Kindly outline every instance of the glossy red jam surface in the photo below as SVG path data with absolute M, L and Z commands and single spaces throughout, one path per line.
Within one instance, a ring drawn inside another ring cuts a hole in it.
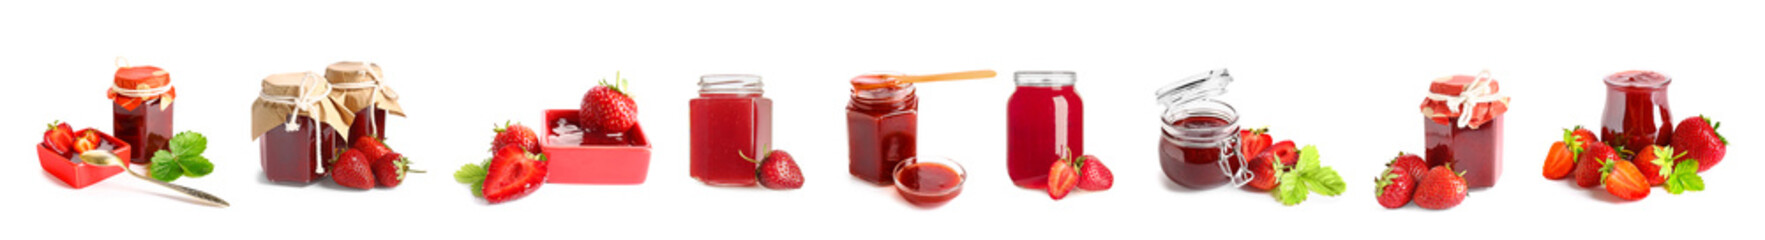
M 925 206 L 935 206 L 946 202 L 960 195 L 963 178 L 959 172 L 947 165 L 936 163 L 915 163 L 904 167 L 895 176 L 899 182 L 896 189 L 905 200 L 916 205 Z
M 279 182 L 306 183 L 318 180 L 323 176 L 318 170 L 325 167 L 321 162 L 329 162 L 338 151 L 346 148 L 343 140 L 336 130 L 326 124 L 316 124 L 312 118 L 302 116 L 295 119 L 301 127 L 296 131 L 286 131 L 286 125 L 280 125 L 267 131 L 259 138 L 261 163 L 265 174 L 269 180 Z M 313 131 L 319 131 L 316 139 Z M 313 147 L 321 147 L 316 152 Z M 316 146 L 315 141 L 319 142 Z
M 881 185 L 893 184 L 891 171 L 903 160 L 916 156 L 917 128 L 917 99 L 910 85 L 889 88 L 854 91 L 852 100 L 847 109 L 850 164 L 849 169 L 851 174 L 859 179 Z M 866 75 L 853 80 L 855 84 L 871 80 Z M 881 92 L 893 92 L 888 95 Z
M 1430 167 L 1451 164 L 1453 171 L 1461 171 L 1468 187 L 1475 188 L 1489 187 L 1494 186 L 1501 173 L 1502 155 L 1502 141 L 1504 117 L 1498 116 L 1477 129 L 1461 128 L 1440 124 L 1424 117 L 1425 133 L 1426 161 Z M 1457 122 L 1456 118 L 1451 122 Z
M 1074 157 L 1084 155 L 1083 140 L 1083 109 L 1081 101 L 1072 86 L 1018 86 L 1008 103 L 1008 147 L 1007 162 L 1009 175 L 1015 184 L 1020 187 L 1036 189 L 1046 188 L 1049 171 L 1052 163 L 1062 157 L 1062 151 L 1069 149 Z
M 752 185 L 756 183 L 755 169 L 758 165 L 742 157 L 759 159 L 771 141 L 772 101 L 757 94 L 701 94 L 700 98 L 690 99 L 691 137 L 691 153 L 690 173 L 693 178 L 710 185 L 739 186 Z
M 1601 139 L 1612 147 L 1623 147 L 1630 150 L 1638 150 L 1650 145 L 1670 145 L 1673 126 L 1667 95 L 1667 88 L 1671 81 L 1669 77 L 1659 73 L 1647 71 L 1627 71 L 1614 74 L 1605 79 L 1608 91 L 1602 120 Z
M 1228 176 L 1217 166 L 1221 156 L 1219 145 L 1224 141 L 1204 146 L 1185 146 L 1178 141 L 1187 140 L 1176 136 L 1167 135 L 1160 140 L 1160 158 L 1163 171 L 1170 180 L 1184 187 L 1194 189 L 1203 189 L 1216 187 L 1228 181 Z M 1170 123 L 1179 129 L 1203 129 L 1224 127 L 1231 124 L 1227 120 L 1213 117 L 1189 117 Z M 1228 162 L 1233 169 L 1239 167 L 1236 156 Z M 1232 128 L 1230 132 L 1235 134 L 1237 130 Z
M 175 106 L 166 105 L 162 111 L 161 100 L 156 99 L 147 101 L 132 110 L 127 110 L 121 105 L 113 104 L 113 129 L 115 136 L 134 147 L 131 153 L 130 162 L 138 164 L 149 163 L 155 151 L 169 149 L 168 141 L 175 134 L 173 128 L 173 118 Z

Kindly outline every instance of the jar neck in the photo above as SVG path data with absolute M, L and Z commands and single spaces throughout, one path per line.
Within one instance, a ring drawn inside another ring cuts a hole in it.
M 1019 71 L 1014 74 L 1016 85 L 1020 87 L 1071 87 L 1076 81 L 1076 73 L 1069 71 Z
M 1648 71 L 1633 70 L 1613 74 L 1603 79 L 1609 89 L 1632 89 L 1643 90 L 1664 89 L 1672 82 L 1672 78 L 1658 72 Z
M 702 76 L 699 83 L 701 96 L 759 96 L 763 94 L 763 83 L 760 76 L 755 75 L 737 74 L 716 74 Z
M 909 84 L 904 87 L 896 88 L 887 88 L 864 90 L 854 90 L 848 107 L 852 110 L 867 112 L 889 112 L 913 110 L 917 108 L 917 99 L 916 90 Z
M 1221 102 L 1208 100 L 1201 102 L 1168 108 L 1162 118 L 1163 137 L 1185 147 L 1215 147 L 1228 138 L 1236 135 L 1239 129 L 1236 123 L 1237 118 L 1235 109 Z

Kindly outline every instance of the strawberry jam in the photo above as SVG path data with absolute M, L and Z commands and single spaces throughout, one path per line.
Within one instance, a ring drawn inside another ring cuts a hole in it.
M 1235 107 L 1215 98 L 1225 92 L 1225 86 L 1234 80 L 1223 68 L 1181 79 L 1160 89 L 1157 93 L 1158 101 L 1166 108 L 1162 116 L 1162 135 L 1160 143 L 1160 157 L 1162 168 L 1168 179 L 1177 184 L 1190 189 L 1204 189 L 1216 187 L 1229 181 L 1236 183 L 1248 182 L 1252 176 L 1243 168 L 1244 160 L 1238 150 L 1239 130 Z
M 1008 103 L 1007 139 L 1008 143 L 1007 163 L 1010 177 L 1017 186 L 1034 189 L 1046 188 L 1048 182 L 1049 166 L 1069 151 L 1072 156 L 1084 155 L 1083 140 L 1083 107 L 1079 97 L 1074 90 L 1075 73 L 1071 72 L 1017 72 L 1015 77 L 1017 86 Z
M 859 179 L 880 185 L 892 184 L 893 180 L 890 173 L 897 164 L 916 155 L 917 113 L 917 99 L 914 86 L 910 83 L 901 83 L 884 87 L 867 89 L 854 89 L 847 109 L 850 164 L 849 169 L 851 174 Z M 875 84 L 887 82 L 888 75 L 862 75 L 851 80 L 854 86 Z
M 1437 78 L 1430 83 L 1429 93 L 1419 108 L 1423 116 L 1425 157 L 1429 167 L 1446 165 L 1462 174 L 1467 187 L 1482 188 L 1494 186 L 1501 175 L 1504 116 L 1511 99 L 1500 93 L 1500 85 L 1487 71 L 1476 75 L 1459 75 Z
M 758 164 L 748 159 L 760 159 L 771 143 L 772 101 L 763 96 L 761 77 L 753 75 L 707 75 L 701 77 L 699 97 L 690 100 L 691 136 L 691 156 L 690 173 L 693 178 L 709 185 L 734 186 L 747 186 L 756 184 L 755 170 Z
M 115 75 L 115 85 L 109 92 L 109 96 L 113 101 L 113 131 L 116 137 L 135 147 L 131 154 L 130 162 L 138 164 L 149 163 L 156 150 L 165 150 L 169 148 L 168 140 L 174 135 L 173 123 L 175 91 L 169 82 L 169 74 L 159 68 L 151 66 L 119 68 Z
M 922 159 L 915 158 L 903 162 L 898 168 L 893 171 L 897 192 L 908 202 L 920 207 L 935 207 L 947 202 L 959 195 L 966 176 L 960 165 L 946 158 L 928 158 Z
M 327 163 L 348 146 L 343 138 L 348 125 L 344 120 L 343 114 L 328 95 L 332 87 L 315 73 L 286 73 L 272 75 L 264 79 L 259 97 L 252 105 L 252 124 L 253 138 L 259 142 L 260 162 L 266 177 L 275 182 L 308 183 L 319 180 L 325 175 Z
M 1650 145 L 1670 145 L 1673 125 L 1667 98 L 1667 88 L 1673 79 L 1657 72 L 1632 70 L 1613 74 L 1604 79 L 1608 90 L 1602 121 L 1601 139 L 1613 148 L 1620 147 L 1632 150 L 1639 150 Z

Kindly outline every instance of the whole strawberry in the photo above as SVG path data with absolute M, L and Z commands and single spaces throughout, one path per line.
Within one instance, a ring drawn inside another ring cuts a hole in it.
M 798 166 L 795 162 L 791 155 L 783 150 L 773 150 L 767 153 L 759 163 L 756 173 L 761 186 L 771 189 L 796 189 L 801 188 L 804 183 L 804 178 Z
M 1388 163 L 1386 167 L 1399 171 L 1406 172 L 1403 175 L 1411 177 L 1413 182 L 1419 182 L 1424 174 L 1429 170 L 1426 162 L 1421 156 L 1411 153 L 1406 153 L 1400 152 L 1399 155 Z
M 1084 155 L 1076 164 L 1080 165 L 1079 170 L 1081 177 L 1077 184 L 1077 188 L 1090 191 L 1102 191 L 1110 189 L 1113 184 L 1113 174 L 1097 157 L 1090 155 Z
M 538 135 L 531 129 L 518 123 L 505 122 L 505 125 L 494 128 L 495 135 L 492 142 L 491 151 L 496 151 L 501 149 L 506 146 L 514 146 L 528 153 L 536 154 L 541 152 Z
M 616 74 L 617 85 L 610 83 L 603 79 L 598 86 L 591 88 L 585 95 L 582 101 L 580 115 L 580 121 L 581 127 L 589 132 L 608 133 L 624 133 L 637 123 L 637 117 L 638 111 L 634 101 L 629 96 L 627 81 Z
M 1575 141 L 1581 143 L 1581 144 L 1574 146 L 1580 146 L 1584 147 L 1593 143 L 1597 142 L 1601 142 L 1597 135 L 1596 135 L 1590 130 L 1579 125 L 1576 125 L 1573 129 L 1569 130 L 1572 137 Z M 1568 138 L 1566 136 L 1566 141 Z
M 393 152 L 381 141 L 382 140 L 367 136 L 356 139 L 352 144 L 352 148 L 361 152 L 366 157 L 370 159 L 379 159 L 385 155 Z
M 75 143 L 74 134 L 71 128 L 67 123 L 56 121 L 48 124 L 48 127 L 44 134 L 44 145 L 51 150 L 59 154 L 64 155 L 77 154 L 71 152 Z
M 1608 192 L 1622 199 L 1633 201 L 1643 199 L 1649 194 L 1651 187 L 1648 182 L 1644 179 L 1643 174 L 1629 161 L 1618 159 L 1605 161 L 1601 171 L 1603 175 L 1602 178 Z
M 370 166 L 370 162 L 364 154 L 359 151 L 353 149 L 344 152 L 335 160 L 334 167 L 330 172 L 331 178 L 337 184 L 342 186 L 360 189 L 371 189 L 376 185 L 374 174 Z
M 1725 154 L 1728 141 L 1716 130 L 1721 126 L 1719 122 L 1712 121 L 1707 117 L 1700 116 L 1684 119 L 1678 125 L 1672 135 L 1671 147 L 1685 154 L 1684 158 L 1699 161 L 1699 172 L 1706 171 L 1721 161 Z
M 1460 204 L 1467 195 L 1468 188 L 1460 174 L 1452 171 L 1449 166 L 1437 166 L 1429 170 L 1419 183 L 1413 197 L 1414 202 L 1420 207 L 1428 209 L 1448 209 Z
M 1673 171 L 1673 166 L 1685 155 L 1682 153 L 1676 155 L 1672 147 L 1664 147 L 1651 145 L 1638 152 L 1634 160 L 1631 161 L 1651 186 L 1656 186 L 1664 184 Z
M 1582 154 L 1578 157 L 1574 174 L 1574 178 L 1578 186 L 1585 188 L 1592 188 L 1598 186 L 1602 178 L 1600 170 L 1606 160 L 1624 160 L 1617 155 L 1617 151 L 1603 143 L 1596 142 L 1588 146 Z
M 1060 200 L 1069 194 L 1078 181 L 1079 175 L 1075 168 L 1074 170 L 1072 161 L 1068 158 L 1064 157 L 1051 164 L 1049 178 L 1048 176 L 1049 184 L 1047 190 L 1051 198 L 1055 200 Z
M 384 155 L 373 162 L 372 168 L 376 181 L 380 186 L 387 187 L 396 187 L 401 184 L 407 173 L 421 171 L 412 171 L 409 167 L 410 161 L 401 154 L 395 152 Z
M 1389 167 L 1381 176 L 1375 179 L 1376 187 L 1376 197 L 1380 205 L 1389 209 L 1401 208 L 1409 203 L 1414 193 L 1415 177 L 1410 176 L 1407 171 L 1393 167 Z

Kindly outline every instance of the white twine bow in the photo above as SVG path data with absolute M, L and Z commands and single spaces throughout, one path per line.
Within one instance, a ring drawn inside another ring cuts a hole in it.
M 1494 93 L 1490 85 L 1493 81 L 1491 74 L 1488 70 L 1484 70 L 1475 76 L 1475 78 L 1470 84 L 1466 85 L 1458 95 L 1452 96 L 1436 93 L 1430 93 L 1427 97 L 1429 100 L 1443 101 L 1450 111 L 1460 112 L 1458 118 L 1457 127 L 1462 128 L 1469 127 L 1473 113 L 1472 109 L 1479 104 L 1499 101 L 1505 97 L 1499 93 Z
M 318 95 L 308 94 L 304 94 L 313 86 L 325 80 L 308 71 L 304 76 L 301 84 L 297 90 L 296 96 L 283 96 L 265 92 L 260 92 L 260 99 L 272 103 L 290 105 L 294 107 L 294 112 L 289 115 L 289 119 L 286 124 L 286 131 L 292 132 L 299 130 L 300 126 L 296 119 L 298 113 L 307 111 L 310 106 L 328 96 L 332 89 L 329 85 L 325 85 L 325 88 Z
M 387 98 L 396 100 L 399 97 L 389 89 L 383 86 L 379 74 L 374 68 L 375 64 L 371 62 L 363 62 L 363 68 L 356 73 L 363 75 L 367 75 L 371 81 L 361 82 L 352 82 L 335 84 L 334 88 L 341 89 L 366 89 L 371 88 L 368 108 L 378 108 L 377 101 L 384 90 Z M 364 113 L 368 115 L 368 132 L 375 133 L 379 132 L 378 126 L 374 124 L 377 120 L 377 114 L 371 112 Z
M 267 102 L 294 106 L 294 111 L 289 114 L 289 119 L 284 130 L 288 132 L 297 132 L 300 128 L 300 124 L 296 121 L 300 112 L 307 111 L 310 106 L 319 101 L 325 99 L 333 89 L 330 85 L 326 85 L 322 92 L 316 95 L 306 94 L 311 87 L 326 80 L 311 72 L 306 72 L 301 84 L 297 90 L 296 96 L 282 96 L 260 91 L 260 99 Z M 320 135 L 322 129 L 316 128 L 313 131 L 313 159 L 316 173 L 321 174 L 325 173 L 321 160 L 323 156 L 322 147 L 323 140 Z M 314 121 L 317 125 L 321 116 L 315 116 Z

